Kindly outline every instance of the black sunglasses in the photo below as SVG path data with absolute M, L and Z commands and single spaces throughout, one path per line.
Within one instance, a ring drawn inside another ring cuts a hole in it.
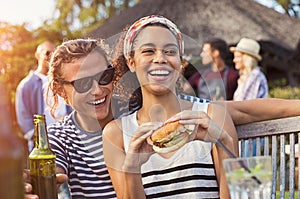
M 112 67 L 110 64 L 107 69 L 98 73 L 93 76 L 91 76 L 71 81 L 60 80 L 61 83 L 65 84 L 69 84 L 73 85 L 74 89 L 79 93 L 84 93 L 88 91 L 92 88 L 93 82 L 93 80 L 95 80 L 99 83 L 98 84 L 103 86 L 108 84 L 111 83 L 114 77 L 115 67 Z

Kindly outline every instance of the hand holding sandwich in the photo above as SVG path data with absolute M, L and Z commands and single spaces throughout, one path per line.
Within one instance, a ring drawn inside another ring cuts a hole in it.
M 161 127 L 155 130 L 152 135 L 148 138 L 148 143 L 152 145 L 153 145 L 153 150 L 158 153 L 168 153 L 176 150 L 183 146 L 184 144 L 188 142 L 190 138 L 189 137 L 191 133 L 192 133 L 194 128 L 191 128 L 190 125 L 183 125 L 178 122 L 180 121 L 176 121 L 174 122 L 170 122 L 166 123 Z
M 168 153 L 172 152 L 180 148 L 189 141 L 195 139 L 201 140 L 209 142 L 214 142 L 222 136 L 224 137 L 225 135 L 222 128 L 221 128 L 213 121 L 210 118 L 206 113 L 197 111 L 185 110 L 168 119 L 162 126 L 162 123 L 155 123 L 151 122 L 142 124 L 134 135 L 131 139 L 129 146 L 128 153 L 125 160 L 123 169 L 133 172 L 139 172 L 140 168 L 140 165 L 147 161 L 149 157 L 154 151 L 161 154 Z M 194 130 L 196 126 L 196 130 Z
M 152 146 L 147 143 L 147 138 L 153 133 L 153 129 L 155 129 L 162 125 L 162 123 L 156 122 L 147 122 L 149 123 L 144 123 L 139 126 L 137 131 L 131 139 L 126 157 L 124 161 L 123 170 L 128 172 L 139 173 L 140 173 L 140 169 L 142 164 L 148 160 L 149 156 L 153 153 Z
M 207 115 L 205 112 L 199 111 L 183 110 L 185 111 L 180 112 L 168 119 L 165 123 L 172 123 L 176 121 L 182 125 L 195 125 L 196 129 L 190 137 L 193 139 L 200 140 L 208 142 L 214 142 L 214 143 L 218 140 L 223 140 L 228 138 L 228 136 L 230 137 L 224 129 Z

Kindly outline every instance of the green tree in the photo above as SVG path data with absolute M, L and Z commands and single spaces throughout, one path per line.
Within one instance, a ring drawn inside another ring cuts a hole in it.
M 43 25 L 34 30 L 27 29 L 27 24 L 25 23 L 21 25 L 14 25 L 4 22 L 0 22 L 0 73 L 1 79 L 4 79 L 11 97 L 11 102 L 10 107 L 13 113 L 15 113 L 14 104 L 15 106 L 15 93 L 17 86 L 22 79 L 27 75 L 30 70 L 35 68 L 37 62 L 34 55 L 37 45 L 46 40 L 50 40 L 58 45 L 65 39 L 71 39 L 83 37 L 87 33 L 98 27 L 111 17 L 119 13 L 123 10 L 139 2 L 139 0 L 75 0 L 71 1 L 65 0 L 56 0 L 56 5 L 53 11 L 53 17 L 44 21 Z M 18 126 L 16 122 L 15 114 L 13 114 L 15 119 L 14 128 L 18 130 Z
M 61 32 L 63 36 L 70 39 L 71 38 L 81 37 L 102 25 L 106 20 L 131 6 L 132 6 L 139 2 L 139 0 L 82 0 L 75 0 L 71 1 L 61 0 L 56 0 L 56 3 L 54 13 L 54 17 L 45 21 L 44 24 L 48 26 L 48 28 L 58 32 Z
M 2 81 L 5 81 L 6 86 L 8 90 L 11 100 L 9 105 L 12 113 L 13 113 L 13 126 L 17 134 L 22 134 L 16 121 L 15 108 L 15 97 L 16 89 L 19 83 L 28 73 L 31 69 L 35 69 L 37 62 L 34 54 L 36 49 L 37 45 L 46 40 L 50 40 L 57 44 L 61 43 L 63 37 L 61 33 L 48 29 L 44 26 L 32 31 L 26 28 L 27 24 L 25 23 L 21 25 L 12 25 L 8 23 L 4 22 L 0 22 L 0 74 Z
M 276 2 L 286 11 L 284 12 L 290 16 L 295 17 L 300 17 L 300 0 L 276 0 Z

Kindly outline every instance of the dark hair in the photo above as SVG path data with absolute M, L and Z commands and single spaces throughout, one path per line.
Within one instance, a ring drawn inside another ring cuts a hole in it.
M 129 28 L 129 26 L 128 26 L 124 28 L 124 32 L 120 35 L 119 40 L 115 47 L 115 51 L 114 51 L 112 64 L 115 68 L 116 66 L 116 71 L 120 71 L 115 75 L 116 82 L 117 82 L 114 87 L 114 95 L 118 96 L 119 100 L 128 103 L 127 106 L 129 112 L 133 111 L 140 108 L 142 104 L 142 95 L 141 88 L 139 82 L 135 73 L 130 72 L 126 59 L 123 52 L 124 40 L 126 33 Z M 135 51 L 131 51 L 131 56 L 133 56 Z
M 213 38 L 210 38 L 204 41 L 204 44 L 208 44 L 210 45 L 212 50 L 218 50 L 220 53 L 221 58 L 224 60 L 226 60 L 228 57 L 229 53 L 229 49 L 227 43 L 223 39 L 215 37 L 211 37 Z

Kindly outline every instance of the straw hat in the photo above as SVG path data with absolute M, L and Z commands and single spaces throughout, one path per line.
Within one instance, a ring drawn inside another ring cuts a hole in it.
M 240 51 L 241 52 L 249 55 L 254 57 L 255 58 L 259 61 L 263 58 L 259 55 L 260 47 L 259 43 L 257 41 L 247 38 L 242 38 L 239 42 L 236 47 L 230 47 L 230 51 L 232 52 L 236 51 Z

